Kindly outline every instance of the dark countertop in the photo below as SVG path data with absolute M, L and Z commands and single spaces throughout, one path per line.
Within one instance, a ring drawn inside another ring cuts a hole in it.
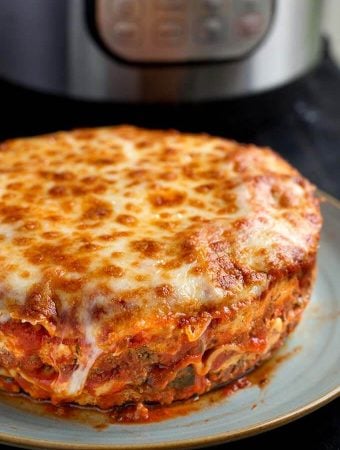
M 240 101 L 217 102 L 200 105 L 178 105 L 162 107 L 153 105 L 143 106 L 103 105 L 62 99 L 54 96 L 32 93 L 4 82 L 0 83 L 1 118 L 0 127 L 0 139 L 34 134 L 75 127 L 122 123 L 132 123 L 148 127 L 177 128 L 181 130 L 202 131 L 238 139 L 242 141 L 272 146 L 322 189 L 340 199 L 340 70 L 334 65 L 329 57 L 325 56 L 323 62 L 308 76 L 275 93 L 265 94 L 253 98 Z M 288 425 L 261 435 L 226 445 L 229 450 L 238 450 L 248 446 L 255 450 L 275 447 L 279 444 L 284 447 L 293 446 L 299 438 L 303 439 L 304 447 L 310 450 L 340 450 L 340 398 L 317 411 Z

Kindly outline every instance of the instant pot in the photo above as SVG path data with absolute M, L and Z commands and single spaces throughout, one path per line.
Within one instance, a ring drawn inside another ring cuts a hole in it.
M 40 91 L 79 99 L 123 103 L 212 101 L 245 96 L 274 89 L 300 77 L 314 66 L 320 54 L 320 36 L 321 0 L 28 0 L 0 0 L 0 77 L 13 83 Z

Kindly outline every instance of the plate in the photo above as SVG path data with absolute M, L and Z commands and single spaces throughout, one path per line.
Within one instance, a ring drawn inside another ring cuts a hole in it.
M 7 444 L 32 448 L 81 449 L 109 449 L 190 448 L 215 444 L 255 434 L 286 423 L 312 411 L 340 395 L 340 354 L 339 350 L 340 334 L 340 233 L 340 203 L 325 194 L 326 200 L 322 206 L 324 222 L 318 261 L 319 272 L 311 303 L 307 309 L 300 325 L 281 351 L 282 355 L 292 354 L 289 358 L 282 357 L 283 362 L 278 365 L 265 388 L 261 389 L 256 385 L 240 390 L 227 398 L 207 405 L 187 415 L 152 424 L 115 424 L 99 431 L 88 425 L 55 417 L 51 415 L 40 416 L 20 409 L 6 402 L 0 403 L 0 441 Z

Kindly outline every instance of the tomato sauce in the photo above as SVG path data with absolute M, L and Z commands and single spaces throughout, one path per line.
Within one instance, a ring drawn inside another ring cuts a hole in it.
M 238 379 L 233 382 L 205 394 L 200 397 L 196 396 L 188 400 L 175 402 L 169 406 L 163 405 L 146 405 L 141 404 L 118 407 L 105 411 L 92 407 L 81 407 L 77 405 L 62 405 L 56 406 L 47 401 L 37 401 L 24 394 L 16 394 L 0 393 L 0 401 L 30 413 L 73 421 L 90 426 L 99 431 L 105 429 L 111 424 L 142 424 L 158 422 L 183 416 L 196 412 L 204 408 L 221 401 L 225 401 L 230 396 L 242 389 L 248 388 L 252 386 L 256 386 L 262 389 L 267 386 L 279 365 L 300 351 L 302 347 L 297 347 L 287 353 L 276 355 L 249 374 Z M 253 410 L 258 405 L 254 404 L 249 406 Z

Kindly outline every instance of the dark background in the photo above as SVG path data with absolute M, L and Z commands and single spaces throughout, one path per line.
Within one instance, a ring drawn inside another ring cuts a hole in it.
M 323 60 L 311 73 L 300 80 L 277 91 L 240 100 L 199 104 L 162 106 L 156 105 L 130 106 L 89 103 L 63 99 L 55 96 L 35 93 L 0 80 L 0 139 L 43 133 L 63 129 L 110 124 L 130 123 L 148 127 L 175 128 L 185 131 L 193 131 L 206 132 L 257 144 L 271 146 L 296 166 L 301 172 L 322 189 L 340 199 L 340 69 L 333 63 L 326 47 Z M 340 398 L 317 411 L 292 423 L 275 430 L 234 443 L 224 444 L 228 450 L 240 450 L 244 448 L 261 449 L 302 445 L 309 450 L 340 450 Z

